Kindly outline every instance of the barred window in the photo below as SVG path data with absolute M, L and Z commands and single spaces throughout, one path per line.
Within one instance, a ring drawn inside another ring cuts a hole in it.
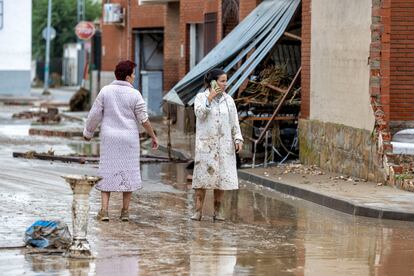
M 3 0 L 0 0 L 0 31 L 3 27 L 4 15 L 4 9 Z

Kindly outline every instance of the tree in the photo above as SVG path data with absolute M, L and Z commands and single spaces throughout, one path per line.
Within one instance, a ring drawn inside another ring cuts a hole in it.
M 51 58 L 61 58 L 63 55 L 63 45 L 67 43 L 76 42 L 76 37 L 74 29 L 77 23 L 77 0 L 52 0 L 53 5 L 52 18 L 52 25 L 56 31 L 56 35 L 55 39 L 51 41 Z M 45 41 L 42 36 L 42 30 L 47 26 L 47 12 L 48 0 L 33 0 L 32 19 L 32 53 L 34 59 L 43 60 L 45 55 Z M 102 10 L 101 1 L 93 0 L 85 0 L 85 20 L 89 21 L 93 21 L 101 16 Z

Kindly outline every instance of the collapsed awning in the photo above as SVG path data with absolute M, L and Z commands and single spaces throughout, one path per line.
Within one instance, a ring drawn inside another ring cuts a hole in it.
M 300 4 L 300 0 L 265 0 L 260 4 L 231 32 L 214 48 L 167 93 L 163 99 L 170 103 L 181 105 L 192 105 L 196 94 L 203 88 L 203 77 L 207 72 L 216 67 L 224 68 L 225 73 L 229 71 L 241 61 L 244 61 L 231 76 L 228 82 L 229 87 L 228 94 L 233 95 L 261 61 L 263 60 L 282 36 Z

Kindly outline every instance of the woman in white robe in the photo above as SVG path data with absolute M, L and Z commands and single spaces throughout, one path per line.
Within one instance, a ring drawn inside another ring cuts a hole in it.
M 196 96 L 194 107 L 196 118 L 196 131 L 195 160 L 192 186 L 195 191 L 195 212 L 191 219 L 196 220 L 201 220 L 202 214 L 202 209 L 206 192 L 206 189 L 214 189 L 214 211 L 213 220 L 225 220 L 221 214 L 221 205 L 224 194 L 224 190 L 233 190 L 238 189 L 238 180 L 236 162 L 236 153 L 242 149 L 243 141 L 240 129 L 237 111 L 233 98 L 225 93 L 227 82 L 227 75 L 220 69 L 213 69 L 205 76 L 206 90 Z M 216 81 L 218 87 L 212 89 L 212 81 Z

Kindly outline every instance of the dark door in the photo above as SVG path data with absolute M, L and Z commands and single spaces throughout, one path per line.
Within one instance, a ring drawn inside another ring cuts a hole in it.
M 204 54 L 206 55 L 212 49 L 216 46 L 217 42 L 217 13 L 207 13 L 205 14 L 204 27 Z

